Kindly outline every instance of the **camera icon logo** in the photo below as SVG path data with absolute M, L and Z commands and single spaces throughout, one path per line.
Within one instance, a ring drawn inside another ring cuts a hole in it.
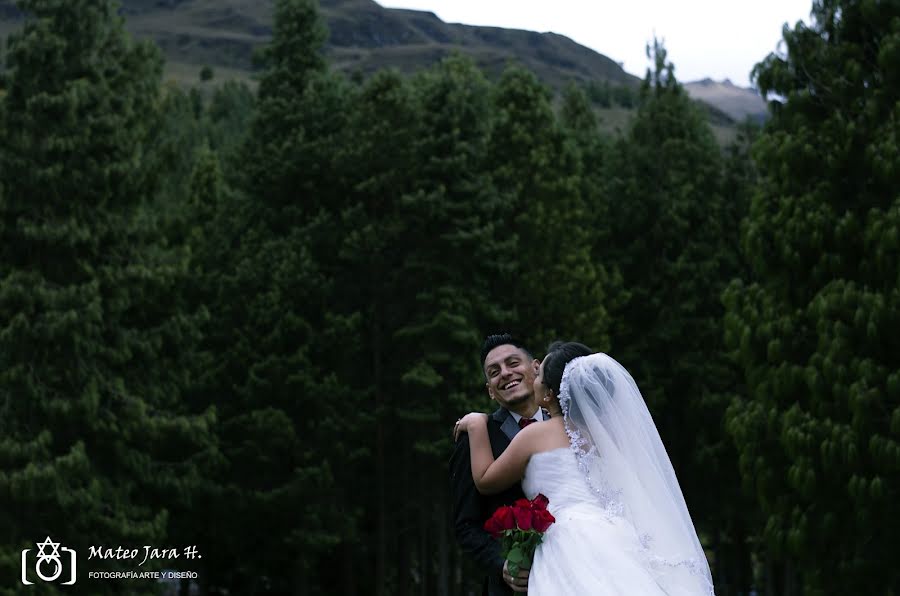
M 60 548 L 60 542 L 52 542 L 49 535 L 43 543 L 36 543 L 38 550 L 34 566 L 34 570 L 38 578 L 45 582 L 55 582 L 63 573 L 64 569 L 68 568 L 67 580 L 60 585 L 71 585 L 76 583 L 76 554 L 74 550 L 66 547 Z M 21 557 L 21 580 L 24 585 L 31 585 L 35 582 L 30 581 L 28 577 L 28 553 L 34 549 L 23 549 Z M 61 549 L 64 555 L 59 554 Z M 65 556 L 66 562 L 62 561 Z M 47 549 L 51 549 L 48 554 Z

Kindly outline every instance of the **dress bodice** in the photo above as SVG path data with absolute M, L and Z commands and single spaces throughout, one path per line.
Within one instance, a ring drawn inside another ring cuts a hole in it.
M 575 453 L 568 446 L 534 454 L 528 463 L 522 482 L 523 493 L 531 500 L 540 492 L 549 499 L 549 509 L 553 512 L 576 505 L 583 505 L 600 507 L 599 502 L 593 494 L 579 469 Z

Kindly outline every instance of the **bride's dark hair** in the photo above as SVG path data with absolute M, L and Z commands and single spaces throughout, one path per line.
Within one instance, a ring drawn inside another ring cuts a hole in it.
M 560 390 L 560 386 L 564 370 L 567 363 L 577 357 L 590 355 L 594 352 L 583 344 L 576 342 L 571 342 L 555 341 L 549 346 L 543 362 L 543 379 L 544 385 L 553 391 L 554 395 L 558 397 Z

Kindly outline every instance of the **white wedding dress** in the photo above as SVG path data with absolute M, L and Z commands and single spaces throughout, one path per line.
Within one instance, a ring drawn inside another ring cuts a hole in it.
M 548 508 L 556 520 L 549 528 L 536 551 L 529 579 L 528 594 L 534 596 L 692 596 L 712 594 L 712 588 L 702 576 L 686 566 L 656 559 L 647 548 L 651 535 L 639 536 L 632 524 L 609 507 L 605 507 L 592 491 L 579 469 L 575 453 L 568 447 L 533 454 L 522 482 L 523 491 L 530 500 L 540 493 L 549 499 Z

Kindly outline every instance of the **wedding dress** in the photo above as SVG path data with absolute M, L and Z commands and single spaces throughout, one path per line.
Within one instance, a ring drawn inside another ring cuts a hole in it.
M 540 493 L 550 499 L 548 508 L 555 518 L 537 549 L 529 577 L 529 596 L 710 596 L 714 594 L 709 568 L 664 447 L 632 377 L 614 360 L 603 353 L 575 359 L 566 366 L 559 397 L 572 446 L 538 453 L 530 458 L 521 486 L 530 500 Z

